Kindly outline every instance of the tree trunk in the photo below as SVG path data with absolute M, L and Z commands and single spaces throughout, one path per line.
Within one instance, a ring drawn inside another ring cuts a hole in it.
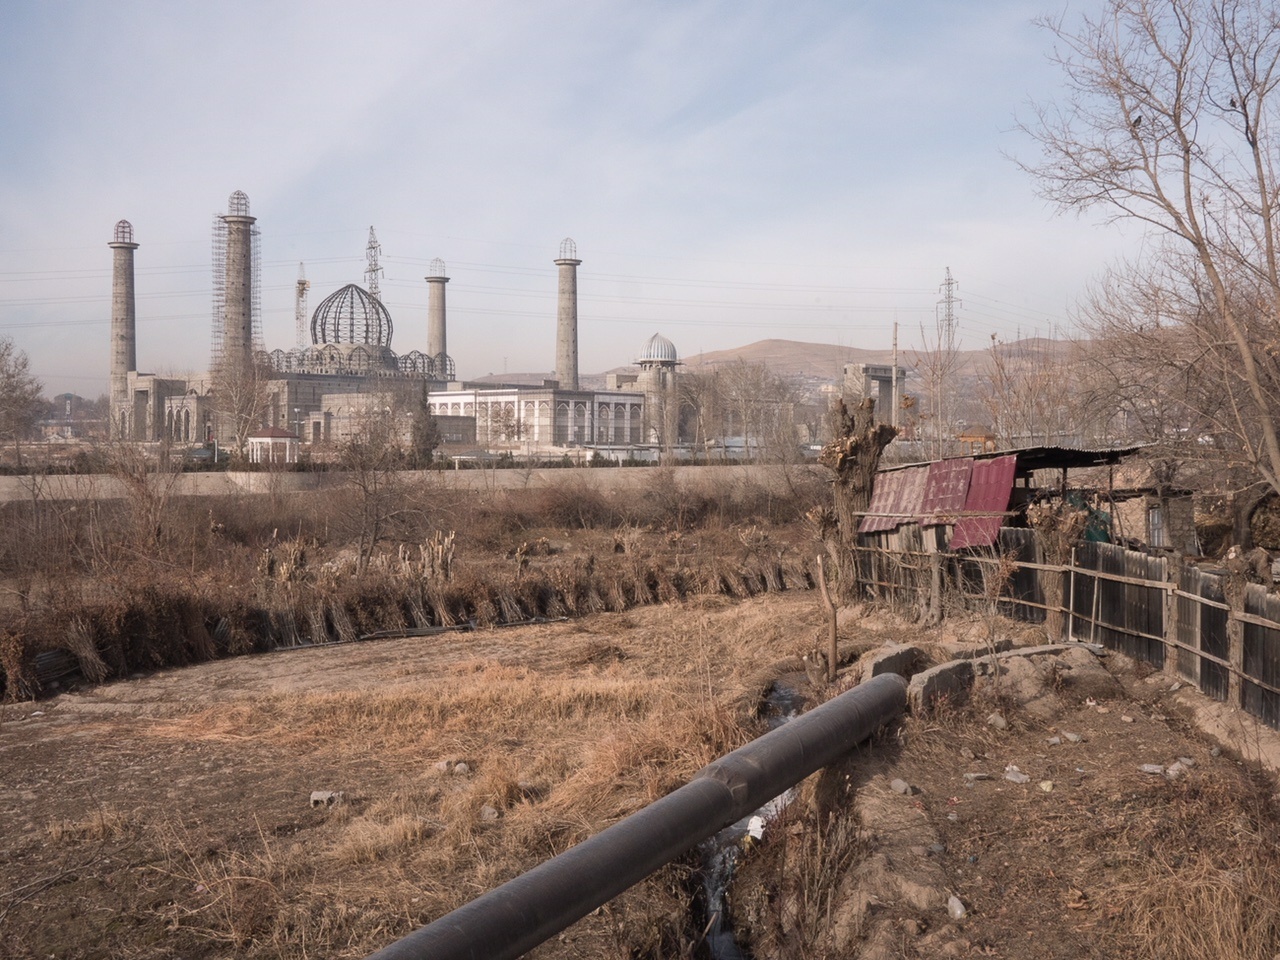
M 876 424 L 874 418 L 874 399 L 864 397 L 851 412 L 842 399 L 833 411 L 835 438 L 823 448 L 818 461 L 834 472 L 832 509 L 820 518 L 821 534 L 834 566 L 837 594 L 844 603 L 853 600 L 857 592 L 857 565 L 855 551 L 858 525 L 869 506 L 879 462 L 884 448 L 897 436 L 897 429 L 887 424 Z

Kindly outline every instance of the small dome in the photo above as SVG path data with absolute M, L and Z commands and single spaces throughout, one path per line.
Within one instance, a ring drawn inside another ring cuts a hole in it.
M 312 317 L 311 330 L 313 344 L 359 344 L 390 348 L 393 330 L 391 318 L 385 306 L 369 292 L 354 284 L 348 284 L 320 302 Z
M 237 190 L 230 195 L 228 202 L 228 215 L 233 216 L 249 216 L 249 201 L 247 196 L 243 191 Z
M 653 362 L 674 363 L 678 362 L 677 350 L 671 341 L 656 332 L 645 344 L 637 363 L 649 363 Z
M 130 222 L 122 219 L 115 224 L 113 242 L 120 243 L 133 243 L 133 228 Z

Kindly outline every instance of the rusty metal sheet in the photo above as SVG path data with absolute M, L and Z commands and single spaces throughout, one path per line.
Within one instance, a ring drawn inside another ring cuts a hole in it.
M 936 461 L 928 465 L 926 481 L 920 504 L 921 525 L 930 526 L 952 522 L 950 518 L 957 516 L 964 511 L 974 460 L 970 458 L 959 458 L 943 461 Z
M 897 517 L 896 525 L 918 522 L 929 473 L 929 466 L 920 466 L 904 470 L 905 477 L 900 490 L 899 500 L 894 511 Z
M 903 481 L 902 474 L 906 471 L 878 472 L 867 513 L 860 523 L 858 529 L 858 533 L 875 533 L 893 529 L 897 525 L 890 517 L 894 504 L 898 498 L 898 489 Z
M 859 533 L 885 532 L 894 530 L 905 523 L 914 523 L 919 513 L 919 507 L 928 471 L 926 466 L 878 473 L 868 514 L 859 525 Z
M 966 516 L 957 521 L 950 542 L 951 550 L 977 546 L 991 546 L 996 542 L 1012 492 L 1017 462 L 1016 455 L 974 462 L 964 509 Z

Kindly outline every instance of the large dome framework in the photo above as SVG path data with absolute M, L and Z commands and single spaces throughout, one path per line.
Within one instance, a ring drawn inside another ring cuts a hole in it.
M 324 299 L 313 313 L 311 324 L 312 345 L 339 344 L 358 344 L 378 348 L 390 348 L 393 332 L 391 316 L 381 301 L 366 290 L 354 284 L 348 284 Z

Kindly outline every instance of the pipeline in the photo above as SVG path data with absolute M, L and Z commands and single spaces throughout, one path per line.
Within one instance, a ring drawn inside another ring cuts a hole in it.
M 369 956 L 373 960 L 513 960 L 559 932 L 723 828 L 749 814 L 822 767 L 827 766 L 904 711 L 907 682 L 895 674 L 881 674 L 706 766 L 686 785 L 578 845 Z

